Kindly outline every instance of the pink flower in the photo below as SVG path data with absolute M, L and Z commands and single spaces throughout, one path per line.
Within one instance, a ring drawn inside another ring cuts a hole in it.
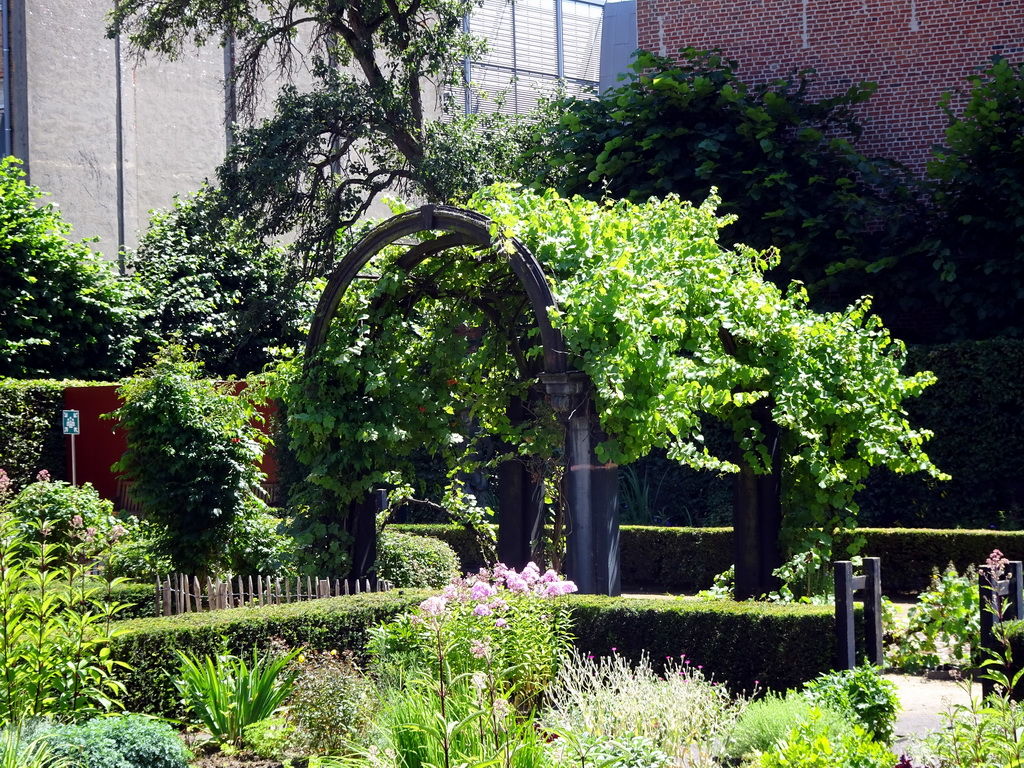
M 500 629 L 501 628 L 505 628 L 507 625 L 507 621 L 503 618 L 499 618 L 495 620 L 495 627 Z
M 83 525 L 83 519 L 81 515 L 75 514 L 72 518 L 70 523 L 72 528 L 81 528 Z
M 445 612 L 448 601 L 444 596 L 435 596 L 427 599 L 420 604 L 420 609 L 425 613 L 432 616 L 437 616 Z
M 487 616 L 492 615 L 493 612 L 490 606 L 485 603 L 479 603 L 474 609 L 473 614 L 480 616 Z
M 110 529 L 109 536 L 111 541 L 113 542 L 118 540 L 128 533 L 126 528 L 120 524 L 116 524 Z
M 489 649 L 487 645 L 481 641 L 473 639 L 471 647 L 471 652 L 474 657 L 478 658 L 482 658 L 486 656 Z
M 36 478 L 38 482 L 49 482 L 51 479 L 50 473 L 44 469 L 38 473 Z
M 519 594 L 529 591 L 529 585 L 525 579 L 513 571 L 509 571 L 505 578 L 506 585 L 510 591 Z
M 475 583 L 470 591 L 471 598 L 478 601 L 487 599 L 497 593 L 497 589 L 488 583 L 483 581 Z

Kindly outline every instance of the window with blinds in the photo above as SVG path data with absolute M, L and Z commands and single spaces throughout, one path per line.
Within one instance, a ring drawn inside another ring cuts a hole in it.
M 456 103 L 468 113 L 502 112 L 520 114 L 531 112 L 540 99 L 555 95 L 561 87 L 566 94 L 579 95 L 598 85 L 599 74 L 603 0 L 484 0 L 467 21 L 468 30 L 474 35 L 487 40 L 488 52 L 479 59 L 466 63 L 466 80 L 470 83 L 453 94 Z

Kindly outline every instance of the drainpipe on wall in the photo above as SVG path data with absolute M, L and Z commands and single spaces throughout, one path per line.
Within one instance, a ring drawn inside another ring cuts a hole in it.
M 117 245 L 119 273 L 123 276 L 126 272 L 125 257 L 124 252 L 126 241 L 125 202 L 124 143 L 123 106 L 121 52 L 121 37 L 119 33 L 114 39 L 115 76 L 116 166 Z
M 10 114 L 11 108 L 11 90 L 10 86 L 11 72 L 10 38 L 9 23 L 8 0 L 0 0 L 0 38 L 2 38 L 2 59 L 3 83 L 3 135 L 1 149 L 3 157 L 12 154 L 12 139 Z

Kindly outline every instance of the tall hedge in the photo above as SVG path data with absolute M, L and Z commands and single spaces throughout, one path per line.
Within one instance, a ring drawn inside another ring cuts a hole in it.
M 43 380 L 17 380 L 0 378 L 0 466 L 15 484 L 12 490 L 16 491 L 33 481 L 40 470 L 46 469 L 54 480 L 66 479 L 66 450 L 60 422 L 64 401 L 64 390 L 71 382 Z
M 920 397 L 905 404 L 911 422 L 936 433 L 926 448 L 937 465 L 953 477 L 948 483 L 928 480 L 922 475 L 900 477 L 886 471 L 875 471 L 868 479 L 865 490 L 858 495 L 861 525 L 942 528 L 991 528 L 1012 530 L 1024 527 L 1024 340 L 997 339 L 909 349 L 906 370 L 932 370 L 939 380 Z

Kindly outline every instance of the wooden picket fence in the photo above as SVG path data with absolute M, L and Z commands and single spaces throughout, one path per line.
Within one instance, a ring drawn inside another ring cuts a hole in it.
M 188 613 L 248 606 L 258 607 L 370 592 L 388 591 L 392 588 L 389 582 L 364 579 L 288 578 L 261 576 L 230 579 L 208 578 L 202 584 L 198 577 L 179 574 L 157 578 L 157 613 L 166 616 Z

